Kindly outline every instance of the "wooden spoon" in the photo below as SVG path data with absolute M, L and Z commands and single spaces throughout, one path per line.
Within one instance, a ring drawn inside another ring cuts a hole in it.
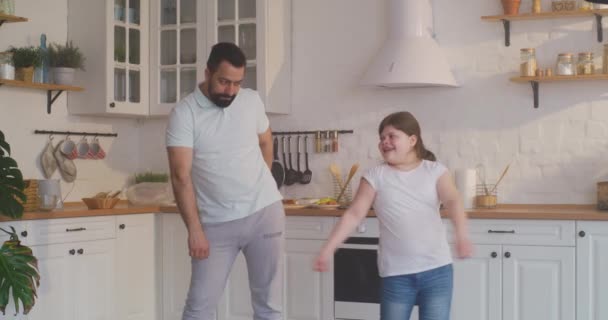
M 341 172 L 340 168 L 334 163 L 331 163 L 329 169 L 331 173 L 332 173 L 338 184 L 338 186 L 340 189 L 340 191 L 343 187 Z
M 346 181 L 343 186 L 340 193 L 335 201 L 339 203 L 341 198 L 343 195 L 346 189 L 352 178 L 358 169 L 359 168 L 359 164 L 357 163 L 351 167 L 349 174 Z

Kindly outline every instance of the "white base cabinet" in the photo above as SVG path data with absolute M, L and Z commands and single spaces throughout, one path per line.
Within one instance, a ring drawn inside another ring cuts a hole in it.
M 601 221 L 577 221 L 577 276 L 577 320 L 601 320 L 608 319 L 608 238 L 608 222 Z
M 162 233 L 161 237 L 162 249 L 162 292 L 163 320 L 180 320 L 185 303 L 186 297 L 190 282 L 191 272 L 191 262 L 188 251 L 187 234 L 187 230 L 179 214 L 162 214 Z

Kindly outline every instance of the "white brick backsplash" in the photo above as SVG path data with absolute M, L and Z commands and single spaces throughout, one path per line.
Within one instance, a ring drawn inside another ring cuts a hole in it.
M 605 122 L 597 121 L 588 121 L 587 124 L 586 136 L 590 139 L 605 139 L 608 141 L 607 129 L 606 124 Z

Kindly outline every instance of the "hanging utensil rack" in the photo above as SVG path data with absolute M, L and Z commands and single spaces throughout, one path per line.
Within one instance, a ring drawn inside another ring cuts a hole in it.
M 34 134 L 55 135 L 66 135 L 87 136 L 112 137 L 116 137 L 119 135 L 116 133 L 109 133 L 89 132 L 67 131 L 42 130 L 36 130 L 35 129 Z
M 326 132 L 328 131 L 333 132 L 337 131 L 339 135 L 340 134 L 351 134 L 355 132 L 352 130 L 339 130 L 331 129 L 329 130 L 325 129 L 327 130 L 323 130 L 303 131 L 280 131 L 272 132 L 273 135 L 296 135 L 311 134 L 315 134 L 318 132 Z

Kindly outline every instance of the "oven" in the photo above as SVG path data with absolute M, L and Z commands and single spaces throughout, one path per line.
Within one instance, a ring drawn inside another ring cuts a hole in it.
M 380 313 L 380 279 L 377 266 L 378 232 L 378 222 L 376 218 L 367 218 L 358 226 L 356 230 L 334 254 L 334 315 L 336 319 L 378 320 Z

